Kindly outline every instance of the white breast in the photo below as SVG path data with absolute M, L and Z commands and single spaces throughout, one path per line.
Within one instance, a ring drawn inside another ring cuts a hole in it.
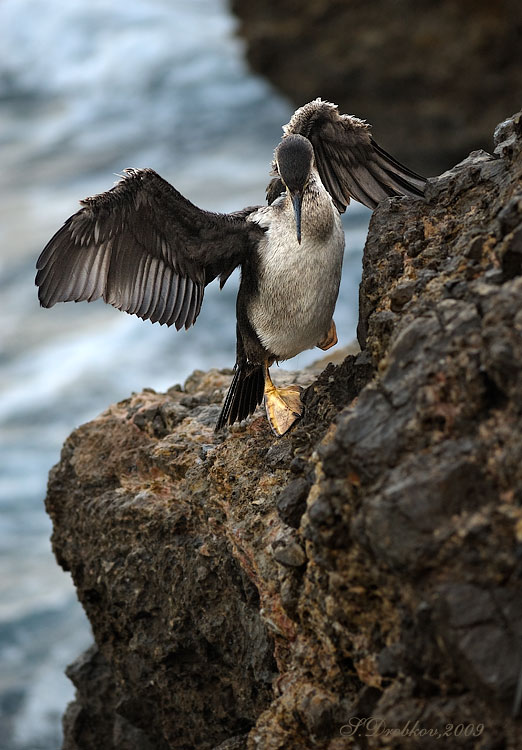
M 257 293 L 250 301 L 248 307 L 249 318 L 264 347 L 280 360 L 289 359 L 306 349 L 313 348 L 328 332 L 336 303 L 341 275 L 344 246 L 344 235 L 339 214 L 333 205 L 329 196 L 321 185 L 320 191 L 306 191 L 302 208 L 302 242 L 298 245 L 292 205 L 282 200 L 253 214 L 250 219 L 269 228 L 259 248 L 259 272 Z

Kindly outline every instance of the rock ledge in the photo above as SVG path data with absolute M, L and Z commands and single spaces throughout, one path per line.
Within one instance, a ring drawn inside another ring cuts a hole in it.
M 68 669 L 78 694 L 65 715 L 65 750 L 178 750 L 394 748 L 440 748 L 443 742 L 458 748 L 522 748 L 522 721 L 512 715 L 522 660 L 522 201 L 521 114 L 497 127 L 495 155 L 478 152 L 430 183 L 426 202 L 396 198 L 374 211 L 365 250 L 358 334 L 363 351 L 307 380 L 306 416 L 293 432 L 277 441 L 262 415 L 218 438 L 212 431 L 230 372 L 194 373 L 185 385 L 161 395 L 148 390 L 116 405 L 69 436 L 59 463 L 51 472 L 46 504 L 54 524 L 53 545 L 59 564 L 71 572 L 97 643 Z M 382 723 L 371 732 L 370 716 Z

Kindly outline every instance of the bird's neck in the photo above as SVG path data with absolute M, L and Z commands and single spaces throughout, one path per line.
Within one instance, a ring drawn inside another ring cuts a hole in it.
M 310 237 L 320 236 L 325 237 L 332 231 L 335 220 L 338 214 L 329 194 L 324 187 L 316 170 L 313 169 L 303 193 L 302 208 L 302 235 Z M 293 213 L 292 201 L 290 196 L 287 192 L 285 203 L 288 211 Z

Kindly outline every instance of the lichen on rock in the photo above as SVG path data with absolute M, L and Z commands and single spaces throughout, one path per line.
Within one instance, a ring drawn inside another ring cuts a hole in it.
M 96 645 L 68 670 L 78 692 L 65 717 L 65 749 L 183 750 L 393 748 L 522 748 L 520 717 L 511 715 L 522 664 L 522 436 L 520 430 L 522 411 L 522 115 L 516 115 L 497 129 L 495 155 L 478 152 L 429 184 L 426 200 L 395 199 L 382 203 L 373 214 L 364 256 L 359 328 L 361 352 L 319 373 L 303 373 L 305 417 L 286 437 L 275 439 L 261 414 L 217 437 L 213 429 L 230 372 L 195 373 L 186 384 L 161 395 L 148 390 L 116 405 L 69 437 L 50 479 L 46 506 L 54 524 L 53 545 L 58 561 L 72 576 L 92 626 Z M 380 722 L 381 734 L 367 731 L 370 716 Z M 447 736 L 419 735 L 420 729 L 450 732 Z M 348 735 L 359 718 L 358 737 Z

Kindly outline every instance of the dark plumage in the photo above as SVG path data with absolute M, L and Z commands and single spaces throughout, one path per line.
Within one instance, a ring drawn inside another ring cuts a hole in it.
M 113 189 L 82 201 L 82 208 L 67 220 L 38 257 L 36 281 L 41 306 L 50 307 L 61 301 L 91 301 L 101 298 L 118 309 L 161 324 L 188 328 L 197 320 L 206 285 L 218 276 L 222 287 L 234 269 L 241 266 L 242 278 L 237 305 L 237 353 L 235 374 L 216 428 L 248 417 L 262 400 L 274 391 L 267 370 L 272 361 L 293 357 L 296 346 L 330 346 L 336 329 L 331 318 L 337 294 L 343 243 L 338 216 L 353 198 L 372 209 L 386 196 L 423 196 L 425 180 L 397 162 L 374 142 L 367 124 L 356 118 L 339 114 L 336 105 L 317 100 L 298 109 L 284 129 L 283 140 L 274 153 L 273 177 L 267 189 L 268 206 L 247 208 L 227 215 L 200 210 L 151 169 L 127 169 Z M 307 295 L 319 295 L 323 281 L 313 269 L 329 267 L 325 280 L 331 288 L 329 300 L 312 299 L 308 321 L 298 311 L 307 308 Z M 301 413 L 292 388 L 282 400 L 296 419 Z M 268 416 L 277 434 L 282 434 L 275 417 Z M 297 283 L 295 299 L 285 301 Z M 280 300 L 277 315 L 272 311 L 276 298 Z M 267 267 L 265 260 L 273 255 L 275 259 Z M 326 267 L 320 258 L 331 259 Z M 301 245 L 301 209 L 303 226 Z
M 288 124 L 283 127 L 284 134 L 299 134 L 307 138 L 313 146 L 317 168 L 322 182 L 330 194 L 338 211 L 343 213 L 352 198 L 371 209 L 375 208 L 380 201 L 388 197 L 403 196 L 421 197 L 424 193 L 426 179 L 401 164 L 377 144 L 371 134 L 371 127 L 364 121 L 351 115 L 340 115 L 336 105 L 318 99 L 306 104 L 295 112 Z M 268 184 L 267 199 L 271 204 L 285 188 L 277 176 Z
M 222 287 L 232 272 L 242 261 L 249 248 L 265 233 L 256 224 L 246 222 L 250 209 L 227 215 L 206 212 L 196 207 L 152 169 L 126 169 L 122 180 L 107 192 L 80 201 L 84 207 L 66 221 L 64 225 L 51 239 L 38 259 L 36 282 L 39 288 L 39 301 L 44 308 L 62 301 L 92 301 L 100 298 L 119 309 L 153 322 L 187 328 L 195 322 L 200 310 L 205 286 L 219 276 Z

